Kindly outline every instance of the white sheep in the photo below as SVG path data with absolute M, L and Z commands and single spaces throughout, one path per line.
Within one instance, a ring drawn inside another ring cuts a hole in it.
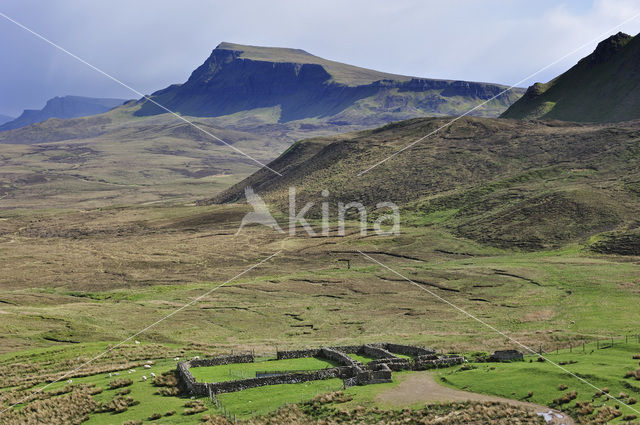
M 149 364 L 142 366 L 146 369 L 150 369 L 151 367 L 151 365 L 147 365 Z
M 142 376 L 143 381 L 146 381 L 147 379 L 147 377 L 146 376 Z
M 72 383 L 72 379 L 69 379 L 67 382 L 67 384 L 71 384 Z
M 150 373 L 151 377 L 155 378 L 156 377 L 155 373 L 152 372 Z
M 176 357 L 175 356 L 174 361 L 178 362 L 180 359 L 180 357 Z
M 141 344 L 140 343 L 140 341 L 136 340 L 133 342 L 137 345 Z

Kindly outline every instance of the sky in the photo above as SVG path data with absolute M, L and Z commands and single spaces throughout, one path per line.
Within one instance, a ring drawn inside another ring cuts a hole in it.
M 299 48 L 324 58 L 387 72 L 420 77 L 492 82 L 525 87 L 537 81 L 548 81 L 594 50 L 598 40 L 620 31 L 635 35 L 640 32 L 640 19 L 635 19 L 617 28 L 611 29 L 640 12 L 638 0 L 393 0 L 254 1 L 172 0 L 0 0 L 0 12 L 6 15 L 143 93 L 149 93 L 172 84 L 186 81 L 192 71 L 205 60 L 220 42 Z M 3 59 L 0 74 L 0 114 L 16 116 L 24 109 L 41 109 L 49 97 L 69 95 L 130 98 L 138 96 L 0 16 L 0 53 Z M 583 45 L 583 49 L 550 66 L 531 79 L 521 80 Z

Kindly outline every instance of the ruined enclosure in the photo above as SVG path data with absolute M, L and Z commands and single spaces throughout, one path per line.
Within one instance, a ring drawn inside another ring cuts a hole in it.
M 288 370 L 257 372 L 255 377 L 217 382 L 198 382 L 191 372 L 192 368 L 217 366 L 222 365 L 254 363 L 255 359 L 253 354 L 245 354 L 217 357 L 206 359 L 195 359 L 179 363 L 177 367 L 179 379 L 185 391 L 193 395 L 207 396 L 269 385 L 288 384 L 335 378 L 343 379 L 345 386 L 362 385 L 391 382 L 393 371 L 410 370 L 423 370 L 460 364 L 465 361 L 464 357 L 455 355 L 439 355 L 434 351 L 421 347 L 388 343 L 376 343 L 363 345 L 327 347 L 312 349 L 284 351 L 278 351 L 275 361 L 294 359 L 313 358 L 327 360 L 336 366 L 319 370 L 297 371 Z M 366 365 L 349 354 L 370 358 Z

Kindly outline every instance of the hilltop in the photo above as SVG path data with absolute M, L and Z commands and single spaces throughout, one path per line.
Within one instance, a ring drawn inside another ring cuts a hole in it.
M 391 121 L 427 115 L 453 115 L 471 108 L 497 95 L 507 87 L 496 84 L 419 78 L 390 74 L 323 59 L 299 49 L 247 46 L 223 42 L 217 46 L 206 61 L 194 71 L 184 84 L 175 84 L 153 93 L 152 99 L 172 110 L 191 116 L 220 116 L 263 108 L 277 108 L 279 123 L 312 118 L 355 124 L 383 124 Z M 514 89 L 475 111 L 478 116 L 497 116 L 522 94 L 522 89 Z M 140 117 L 166 112 L 152 103 L 142 100 L 142 106 L 135 114 Z
M 523 119 L 554 119 L 581 122 L 618 122 L 640 118 L 640 42 L 640 37 L 633 37 L 621 32 L 600 42 L 594 52 L 582 59 L 569 70 L 547 83 L 537 83 L 528 88 L 524 96 L 511 106 L 501 117 Z

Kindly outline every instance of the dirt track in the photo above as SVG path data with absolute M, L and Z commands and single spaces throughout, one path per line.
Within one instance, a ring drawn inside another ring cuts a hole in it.
M 537 413 L 542 412 L 546 413 L 552 410 L 555 413 L 562 415 L 563 419 L 555 418 L 548 424 L 555 425 L 575 425 L 574 420 L 565 414 L 556 410 L 551 409 L 548 407 L 521 401 L 452 389 L 441 385 L 437 383 L 432 372 L 418 372 L 406 376 L 398 386 L 392 389 L 384 391 L 377 396 L 376 400 L 384 404 L 397 405 L 407 405 L 417 403 L 468 401 L 496 401 L 518 406 L 528 407 Z

